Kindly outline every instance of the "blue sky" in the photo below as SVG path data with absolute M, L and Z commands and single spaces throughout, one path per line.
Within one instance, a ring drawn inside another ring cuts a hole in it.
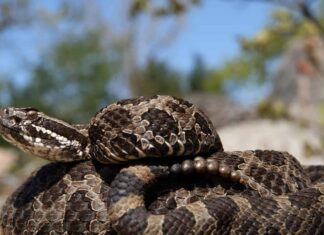
M 185 28 L 179 35 L 175 42 L 161 54 L 162 58 L 170 61 L 173 65 L 185 69 L 189 69 L 192 63 L 192 56 L 199 53 L 205 60 L 208 65 L 213 66 L 219 65 L 239 52 L 238 37 L 243 36 L 249 37 L 254 35 L 268 22 L 273 6 L 270 4 L 252 3 L 248 4 L 236 1 L 217 0 L 208 0 L 203 3 L 201 7 L 198 7 L 191 11 L 187 17 Z
M 249 3 L 245 1 L 225 0 L 203 0 L 201 5 L 193 8 L 189 12 L 182 20 L 181 28 L 178 32 L 177 36 L 157 51 L 150 43 L 150 37 L 144 37 L 145 33 L 150 22 L 143 24 L 137 40 L 139 48 L 138 61 L 144 61 L 148 54 L 153 52 L 153 55 L 167 62 L 175 68 L 183 71 L 187 71 L 191 68 L 194 54 L 199 54 L 204 60 L 208 66 L 215 67 L 239 53 L 238 37 L 249 37 L 254 35 L 265 26 L 274 7 L 273 5 L 269 4 L 255 2 Z M 28 78 L 28 74 L 23 68 L 25 64 L 18 64 L 16 57 L 22 55 L 30 61 L 37 61 L 48 45 L 48 41 L 53 37 L 53 32 L 33 31 L 28 32 L 23 28 L 16 28 L 18 29 L 8 31 L 1 39 L 4 45 L 0 46 L 0 68 L 2 72 L 12 75 L 13 79 L 17 80 L 23 84 Z M 112 27 L 116 29 L 121 29 L 127 25 L 123 16 L 125 13 L 125 3 L 129 0 L 108 0 L 110 1 L 99 0 L 100 5 Z M 57 3 L 54 1 L 43 1 L 41 4 L 51 9 Z M 162 29 L 168 30 L 168 20 L 161 23 L 158 32 Z M 5 50 L 6 47 L 5 42 L 10 42 L 16 50 Z
M 161 49 L 156 52 L 155 56 L 167 62 L 177 69 L 187 72 L 192 68 L 193 56 L 197 54 L 201 56 L 209 67 L 216 67 L 238 54 L 240 50 L 238 41 L 239 37 L 252 37 L 268 23 L 275 6 L 271 4 L 262 3 L 254 1 L 250 3 L 245 3 L 248 1 L 222 0 L 203 0 L 201 5 L 192 9 L 186 16 L 184 20 L 183 26 L 175 39 Z M 257 88 L 255 83 L 248 83 L 231 93 L 232 98 L 242 104 L 248 105 L 253 104 L 261 99 L 269 93 L 271 88 L 268 83 Z M 148 51 L 142 50 L 143 57 L 147 56 Z M 144 44 L 146 43 L 145 39 L 139 40 Z

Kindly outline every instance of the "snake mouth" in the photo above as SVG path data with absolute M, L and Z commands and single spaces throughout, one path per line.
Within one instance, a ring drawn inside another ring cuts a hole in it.
M 9 115 L 8 110 L 7 108 L 0 108 L 0 134 L 8 134 L 14 131 L 14 125 L 12 121 L 10 121 L 11 119 Z
M 3 139 L 12 144 L 18 146 L 22 145 L 28 146 L 31 144 L 27 141 L 26 141 L 20 132 L 22 130 L 18 129 L 15 125 L 10 125 L 6 119 L 0 119 L 0 135 L 1 135 Z M 0 112 L 0 116 L 1 118 L 1 114 Z
M 6 116 L 8 111 L 7 110 L 6 108 L 0 108 L 0 117 L 1 119 L 5 117 Z
M 10 133 L 15 132 L 15 130 L 11 128 L 10 128 L 6 125 L 4 123 L 0 118 L 0 134 L 4 137 L 8 136 L 9 135 L 10 137 Z
M 11 143 L 14 143 L 18 141 L 14 138 L 14 136 L 18 136 L 19 134 L 19 132 L 13 128 L 10 128 L 6 126 L 0 121 L 0 133 L 2 137 L 2 138 Z

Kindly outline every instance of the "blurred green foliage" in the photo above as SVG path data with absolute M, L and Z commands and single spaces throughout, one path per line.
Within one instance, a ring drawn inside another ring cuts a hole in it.
M 137 16 L 142 13 L 147 13 L 147 11 L 151 11 L 153 15 L 157 17 L 166 16 L 171 16 L 186 13 L 189 9 L 191 7 L 197 5 L 201 3 L 201 0 L 172 0 L 160 1 L 157 5 L 157 1 L 147 0 L 133 0 L 130 4 L 129 10 L 129 14 L 132 18 L 133 17 Z
M 66 35 L 64 39 L 56 43 L 32 71 L 33 75 L 32 80 L 25 86 L 21 88 L 17 88 L 14 83 L 10 85 L 10 93 L 13 94 L 11 102 L 19 106 L 30 106 L 31 103 L 41 110 L 50 114 L 58 113 L 68 120 L 73 121 L 87 121 L 101 106 L 106 105 L 106 102 L 112 99 L 114 95 L 107 93 L 107 85 L 114 75 L 119 71 L 120 61 L 120 52 L 112 45 L 103 44 L 101 35 L 103 31 L 99 28 L 79 35 Z
M 226 85 L 233 80 L 238 87 L 244 82 L 253 80 L 262 83 L 270 79 L 273 73 L 271 64 L 283 55 L 288 45 L 296 39 L 302 39 L 323 34 L 318 26 L 311 20 L 302 15 L 300 11 L 295 11 L 285 8 L 281 8 L 274 11 L 267 25 L 254 36 L 250 38 L 242 38 L 238 41 L 241 50 L 237 56 L 226 61 L 220 67 L 207 67 L 200 55 L 194 56 L 192 69 L 187 73 L 177 70 L 165 61 L 160 61 L 152 56 L 140 65 L 136 64 L 137 58 L 132 58 L 132 53 L 135 49 L 136 27 L 141 15 L 145 14 L 162 19 L 174 18 L 187 13 L 194 7 L 198 7 L 202 0 L 167 0 L 163 1 L 143 0 L 129 0 L 125 6 L 129 14 L 127 19 L 130 25 L 123 33 L 113 32 L 104 16 L 106 10 L 95 11 L 96 17 L 86 11 L 95 7 L 97 1 L 82 1 L 58 0 L 56 9 L 46 9 L 38 6 L 35 0 L 5 0 L 0 2 L 0 51 L 3 47 L 1 36 L 10 29 L 20 27 L 31 28 L 36 26 L 53 35 L 53 40 L 47 47 L 36 64 L 31 64 L 30 70 L 31 78 L 24 86 L 17 86 L 15 79 L 5 76 L 0 70 L 0 105 L 33 106 L 51 115 L 72 122 L 88 122 L 90 118 L 97 110 L 113 101 L 120 95 L 118 89 L 108 89 L 116 77 L 123 77 L 125 84 L 132 96 L 144 95 L 163 94 L 181 95 L 188 92 L 208 92 L 226 94 Z M 259 104 L 258 111 L 261 116 L 275 119 L 282 118 L 289 118 L 286 107 L 281 103 L 273 103 L 265 101 Z M 316 15 L 320 23 L 324 25 L 324 1 L 322 0 Z M 321 121 L 324 126 L 324 104 L 320 108 Z M 0 139 L 1 145 L 5 141 Z
M 167 63 L 154 58 L 150 58 L 146 65 L 136 70 L 133 73 L 131 77 L 131 88 L 134 95 L 142 95 L 165 94 L 179 95 L 190 92 L 204 92 L 210 89 L 214 92 L 223 92 L 223 81 L 218 80 L 219 81 L 218 87 L 215 86 L 211 87 L 210 84 L 206 84 L 206 81 L 213 75 L 213 70 L 207 68 L 203 59 L 197 54 L 193 59 L 193 65 L 191 71 L 188 73 L 179 72 Z
M 274 101 L 264 100 L 258 104 L 257 110 L 260 117 L 274 119 L 274 120 L 283 119 L 288 119 L 290 118 L 289 115 L 287 108 L 284 103 L 279 100 Z
M 193 67 L 188 74 L 178 71 L 164 61 L 159 61 L 153 57 L 149 58 L 146 62 L 140 65 L 136 64 L 136 58 L 128 58 L 135 46 L 133 42 L 135 30 L 131 28 L 118 38 L 119 45 L 109 38 L 115 36 L 109 27 L 109 23 L 103 20 L 104 11 L 96 11 L 96 18 L 89 17 L 87 10 L 94 6 L 96 2 L 90 7 L 89 3 L 84 1 L 80 4 L 75 1 L 59 0 L 55 11 L 35 7 L 33 0 L 15 0 L 0 2 L 0 33 L 11 27 L 18 26 L 32 27 L 36 23 L 45 28 L 50 27 L 54 29 L 69 26 L 62 35 L 55 37 L 54 43 L 50 45 L 37 64 L 33 65 L 30 71 L 32 79 L 24 86 L 18 86 L 10 79 L 0 79 L 1 103 L 5 100 L 17 106 L 34 106 L 50 114 L 58 114 L 67 120 L 81 122 L 88 121 L 90 116 L 101 107 L 115 99 L 119 91 L 108 89 L 115 76 L 125 76 L 125 87 L 129 88 L 130 95 L 172 94 L 177 95 L 187 92 L 203 92 L 226 93 L 226 84 L 230 81 L 235 81 L 239 84 L 251 79 L 261 82 L 271 79 L 271 63 L 281 56 L 289 43 L 296 39 L 317 35 L 321 33 L 318 26 L 298 12 L 282 8 L 274 11 L 268 24 L 253 37 L 239 39 L 241 51 L 239 55 L 225 62 L 222 66 L 215 68 L 207 67 L 201 57 L 197 56 L 193 58 Z M 131 23 L 136 22 L 138 14 L 148 14 L 162 18 L 187 13 L 193 7 L 198 7 L 202 1 L 192 0 L 181 1 L 175 0 L 169 1 L 129 0 L 125 6 L 128 10 Z M 323 24 L 323 8 L 319 8 L 318 18 Z M 127 74 L 122 73 L 128 69 Z M 127 65 L 126 60 L 131 63 Z
M 132 90 L 135 95 L 145 95 L 164 94 L 168 94 L 179 95 L 184 90 L 181 87 L 181 81 L 182 75 L 166 63 L 164 62 L 158 61 L 155 59 L 151 58 L 143 68 L 139 68 L 132 74 L 131 79 L 131 84 Z
M 182 75 L 188 83 L 188 89 L 185 91 L 194 92 L 203 92 L 226 93 L 226 83 L 229 81 L 235 81 L 238 88 L 242 83 L 254 81 L 262 83 L 271 79 L 273 73 L 271 64 L 275 62 L 285 51 L 288 45 L 295 40 L 321 35 L 321 25 L 314 24 L 314 21 L 310 20 L 312 16 L 307 18 L 302 14 L 304 9 L 297 10 L 298 2 L 291 2 L 292 9 L 286 8 L 279 8 L 273 12 L 268 24 L 253 37 L 249 38 L 242 38 L 239 40 L 241 51 L 239 55 L 233 58 L 228 60 L 221 66 L 216 68 L 205 68 L 201 58 L 194 58 L 194 65 L 192 70 L 188 76 Z M 136 14 L 145 12 L 151 5 L 153 1 L 145 0 L 133 1 L 136 10 Z M 324 1 L 320 1 L 316 14 L 316 19 L 320 24 L 324 25 L 324 7 L 319 6 L 324 5 Z M 161 7 L 161 12 L 169 12 L 165 15 L 177 14 L 171 10 L 175 7 L 171 4 L 179 1 L 165 1 L 170 4 Z M 185 1 L 187 5 L 199 5 L 200 1 Z M 188 7 L 183 7 L 183 9 L 188 9 Z M 277 3 L 269 0 L 268 2 Z M 283 5 L 286 2 L 282 1 Z
M 323 127 L 324 125 L 324 103 L 323 101 L 320 105 L 319 110 L 320 122 Z
M 208 72 L 206 66 L 202 58 L 198 55 L 197 54 L 194 58 L 194 62 L 193 67 L 188 76 L 189 88 L 190 91 L 196 92 L 200 92 L 204 90 L 204 85 L 206 78 L 207 80 Z
M 282 8 L 274 11 L 268 25 L 251 38 L 243 38 L 240 40 L 241 52 L 238 56 L 227 61 L 220 67 L 214 70 L 209 78 L 209 80 L 205 81 L 205 88 L 210 91 L 218 90 L 226 80 L 235 80 L 239 82 L 244 82 L 249 79 L 256 78 L 256 82 L 263 82 L 268 79 L 271 79 L 272 72 L 270 64 L 280 57 L 291 42 L 299 38 L 307 38 L 313 36 L 317 36 L 321 33 L 317 27 L 311 22 L 287 9 Z M 324 23 L 324 14 L 319 14 L 319 20 Z

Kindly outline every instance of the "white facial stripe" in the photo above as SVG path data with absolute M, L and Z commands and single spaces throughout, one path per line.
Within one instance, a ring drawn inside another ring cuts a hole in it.
M 33 138 L 31 136 L 23 135 L 23 138 L 30 143 L 34 142 Z
M 87 134 L 87 130 L 82 130 L 82 132 L 65 122 L 54 118 L 51 118 L 42 113 L 38 113 L 35 117 L 29 117 L 26 113 L 26 109 L 13 109 L 11 114 L 1 118 L 1 136 L 8 141 L 24 151 L 49 160 L 70 161 L 77 159 L 84 159 L 90 150 L 88 146 L 85 153 L 84 149 L 88 143 Z M 20 119 L 15 122 L 11 121 L 10 117 L 16 117 Z
M 50 132 L 50 130 L 48 130 L 45 128 L 37 126 L 33 124 L 30 125 L 33 126 L 36 130 L 38 132 L 43 132 L 45 134 L 51 134 L 47 132 Z
M 72 140 L 72 141 L 68 139 L 64 136 L 59 135 L 56 133 L 52 132 L 52 131 L 47 129 L 43 127 L 38 126 L 33 124 L 31 124 L 36 130 L 37 132 L 41 132 L 50 136 L 54 139 L 58 141 L 60 146 L 58 147 L 62 148 L 66 148 L 68 146 L 72 146 L 77 148 L 81 146 L 81 144 L 80 142 L 76 140 Z M 36 138 L 35 142 L 37 143 L 41 142 L 41 140 L 40 138 Z M 51 147 L 53 146 L 48 146 Z

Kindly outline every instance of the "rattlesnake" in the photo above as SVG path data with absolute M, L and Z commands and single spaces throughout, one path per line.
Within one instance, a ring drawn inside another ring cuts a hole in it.
M 198 109 L 187 101 L 168 96 L 156 96 L 124 100 L 108 106 L 99 111 L 92 119 L 89 125 L 71 125 L 57 119 L 52 118 L 32 108 L 8 108 L 0 110 L 0 131 L 4 138 L 26 151 L 51 160 L 68 162 L 72 163 L 54 163 L 43 168 L 33 176 L 8 199 L 1 216 L 3 233 L 8 234 L 50 234 L 99 234 L 111 233 L 128 234 L 207 234 L 240 233 L 253 234 L 258 233 L 273 234 L 300 233 L 319 234 L 324 232 L 324 184 L 321 177 L 324 171 L 322 167 L 303 169 L 297 161 L 289 154 L 272 151 L 223 152 L 221 141 L 208 118 Z M 166 182 L 165 192 L 155 185 L 164 181 Z M 180 184 L 172 191 L 169 179 Z M 148 206 L 144 198 L 156 194 Z M 171 209 L 166 202 L 175 201 Z M 185 182 L 180 181 L 183 176 Z M 203 187 L 196 187 L 196 183 Z M 180 185 L 186 188 L 181 190 Z

